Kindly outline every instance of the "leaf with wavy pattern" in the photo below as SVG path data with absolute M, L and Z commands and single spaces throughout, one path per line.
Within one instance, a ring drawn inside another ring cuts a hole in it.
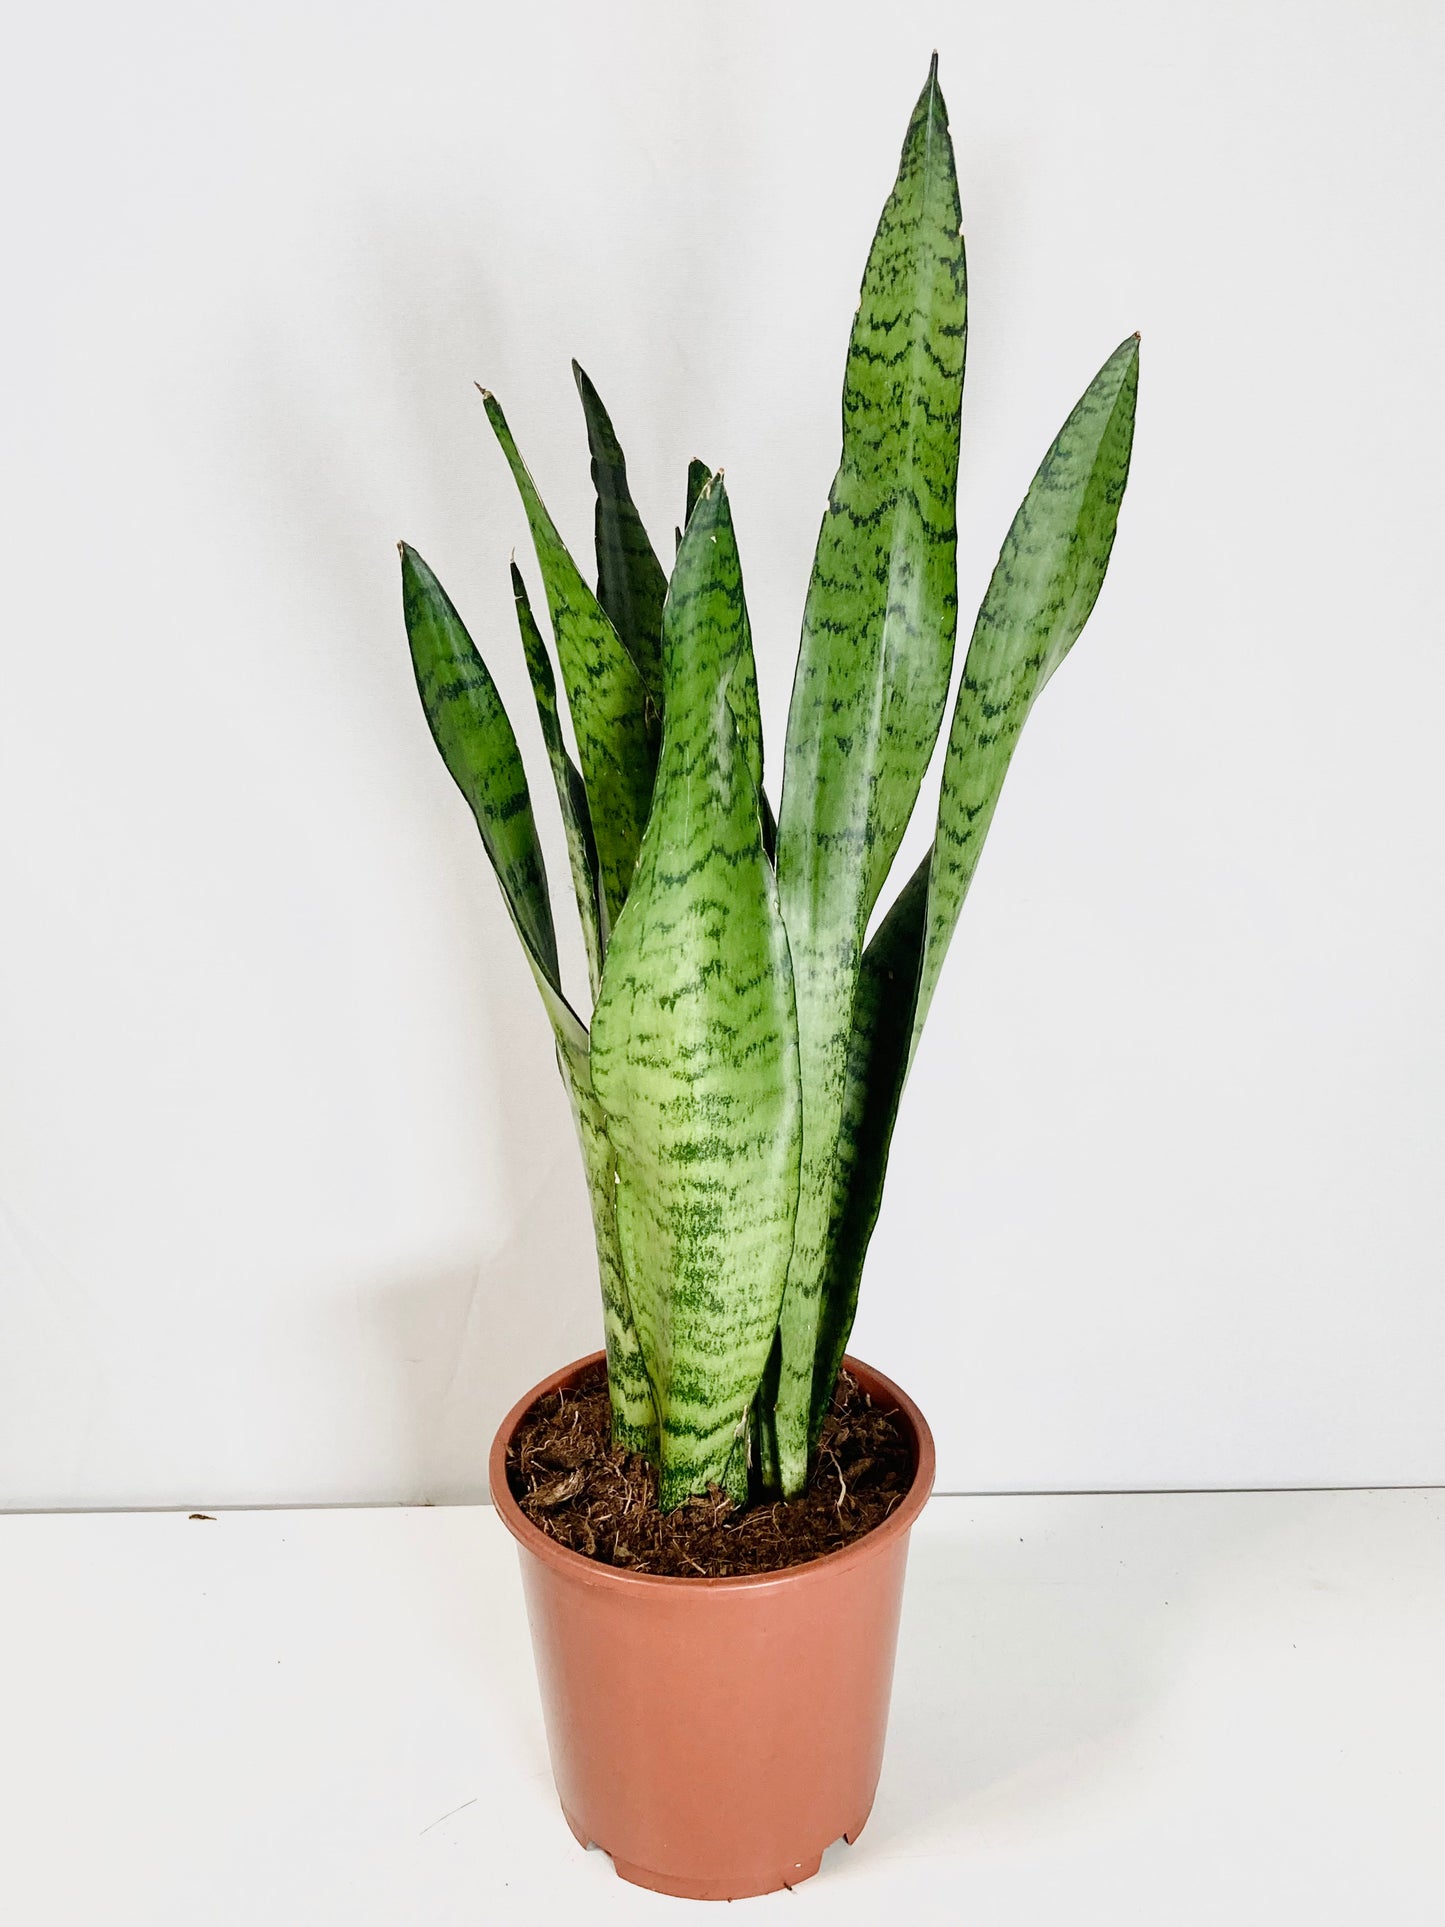
M 854 997 L 868 917 L 903 835 L 944 714 L 956 624 L 955 494 L 966 325 L 966 278 L 955 165 L 935 62 L 908 128 L 896 182 L 876 230 L 850 341 L 843 398 L 843 451 L 820 534 L 790 712 L 777 845 L 777 875 L 795 971 L 802 1057 L 805 1133 L 798 1235 L 783 1309 L 777 1435 L 783 1490 L 795 1494 L 805 1482 L 818 1322 L 827 1257 L 835 1148 L 844 1105 Z
M 583 781 L 564 744 L 551 660 L 534 616 L 522 574 L 513 561 L 511 579 L 519 627 L 541 729 L 561 813 L 587 960 L 590 986 L 594 999 L 599 985 L 605 939 L 600 910 L 600 882 L 589 806 Z
M 603 1109 L 594 1089 L 590 1054 L 565 1053 L 559 1044 L 558 1061 L 569 1098 L 588 1183 L 601 1290 L 613 1439 L 625 1449 L 658 1462 L 658 1428 L 651 1386 L 636 1332 L 624 1269 L 617 1220 L 617 1164 Z
M 599 1260 L 614 1435 L 629 1449 L 656 1454 L 655 1416 L 626 1297 L 615 1223 L 615 1178 L 611 1147 L 592 1086 L 588 1034 L 562 993 L 543 861 L 516 739 L 492 678 L 440 582 L 418 553 L 402 543 L 403 609 L 417 682 L 427 720 L 443 760 L 473 812 L 553 1028 L 559 1068 L 569 1097 L 589 1183 Z
M 618 1159 L 617 1214 L 627 1291 L 660 1422 L 661 1504 L 668 1509 L 714 1482 L 746 1497 L 746 1420 L 775 1330 L 793 1236 L 801 1129 L 796 1024 L 791 973 L 773 873 L 763 850 L 752 752 L 736 711 L 747 711 L 749 641 L 740 570 L 723 483 L 718 477 L 700 497 L 679 551 L 664 616 L 664 725 L 654 804 L 628 902 L 612 934 L 593 1022 L 593 1076 Z
M 544 996 L 562 997 L 557 952 L 544 863 L 537 835 L 526 778 L 513 730 L 493 680 L 442 585 L 422 557 L 405 543 L 400 545 L 404 616 L 417 684 L 427 722 L 447 768 L 471 809 L 512 919 Z
M 950 729 L 929 887 L 928 925 L 909 1056 L 916 1044 L 1023 725 L 1038 695 L 1072 648 L 1094 607 L 1108 567 L 1130 466 L 1137 401 L 1139 340 L 1137 333 L 1120 344 L 1083 393 L 1037 472 L 1002 547 L 974 628 Z
M 904 1080 L 1023 724 L 1041 689 L 1080 635 L 1105 578 L 1129 470 L 1137 395 L 1139 341 L 1134 335 L 1115 351 L 1085 391 L 1044 460 L 1009 531 L 974 628 L 951 725 L 934 844 L 867 946 L 856 999 L 834 1189 L 811 1415 L 814 1438 L 825 1414 L 852 1325 L 866 1250 L 880 1207 L 888 1155 Z
M 816 1444 L 852 1330 L 867 1249 L 880 1211 L 889 1152 L 908 1064 L 908 1053 L 927 911 L 930 856 L 926 854 L 866 947 L 857 986 L 833 1183 L 810 1415 L 810 1449 Z
M 732 688 L 732 698 L 735 718 L 758 789 L 758 799 L 764 847 L 770 862 L 775 861 L 776 823 L 763 783 L 763 739 L 750 627 L 745 608 L 742 618 L 746 627 L 746 642 L 740 654 Z M 704 464 L 696 459 L 689 464 L 687 497 L 689 521 L 706 484 L 711 478 Z M 678 530 L 678 544 L 680 548 L 683 533 Z
M 545 507 L 495 397 L 482 390 L 488 417 L 514 476 L 526 513 L 543 581 L 591 812 L 607 919 L 614 925 L 629 888 L 649 809 L 658 743 L 658 716 L 637 666 L 592 590 L 585 583 Z
M 649 692 L 656 698 L 661 694 L 661 623 L 667 580 L 645 530 L 629 489 L 625 457 L 609 416 L 587 374 L 574 359 L 572 369 L 584 410 L 596 497 L 595 542 L 598 571 L 597 598 L 632 657 Z

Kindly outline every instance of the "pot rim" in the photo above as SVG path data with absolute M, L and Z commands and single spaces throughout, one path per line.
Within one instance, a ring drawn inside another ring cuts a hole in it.
M 813 1559 L 766 1572 L 702 1577 L 635 1572 L 603 1563 L 560 1544 L 528 1519 L 511 1493 L 506 1479 L 506 1455 L 513 1433 L 534 1402 L 606 1357 L 599 1349 L 551 1373 L 520 1398 L 500 1424 L 488 1455 L 489 1486 L 495 1510 L 520 1547 L 574 1582 L 617 1588 L 662 1588 L 750 1590 L 804 1582 L 838 1572 L 872 1558 L 910 1531 L 933 1488 L 936 1462 L 933 1435 L 920 1409 L 891 1379 L 849 1354 L 842 1363 L 858 1378 L 870 1396 L 892 1404 L 902 1414 L 912 1434 L 915 1473 L 906 1494 L 887 1518 L 847 1545 Z

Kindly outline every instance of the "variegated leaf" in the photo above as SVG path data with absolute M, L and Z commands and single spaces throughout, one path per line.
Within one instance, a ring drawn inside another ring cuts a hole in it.
M 851 1329 L 866 1249 L 877 1218 L 899 1099 L 948 944 L 975 869 L 1020 730 L 1041 688 L 1075 642 L 1095 603 L 1108 565 L 1130 464 L 1138 378 L 1138 337 L 1130 337 L 1107 361 L 1070 415 L 1040 468 L 1008 534 L 973 631 L 951 727 L 934 844 L 867 946 L 855 1004 L 844 1108 L 834 1180 L 826 1278 L 813 1391 L 813 1433 L 822 1422 Z
M 850 343 L 843 399 L 843 453 L 820 534 L 791 706 L 777 843 L 777 874 L 796 978 L 804 1093 L 804 1148 L 798 1235 L 784 1303 L 777 1436 L 784 1492 L 795 1493 L 805 1480 L 818 1322 L 827 1257 L 834 1154 L 844 1104 L 854 997 L 868 917 L 901 840 L 937 735 L 947 694 L 956 624 L 955 495 L 966 323 L 965 265 L 953 156 L 935 64 L 909 126 L 896 183 L 874 236 Z
M 1137 400 L 1139 337 L 1133 334 L 1112 353 L 1072 411 L 1036 474 L 1003 545 L 973 631 L 950 730 L 929 888 L 928 924 L 910 1049 L 912 1055 L 1017 742 L 1032 704 L 1080 634 L 1102 589 L 1130 467 Z
M 723 485 L 718 477 L 697 504 L 677 559 L 664 616 L 664 729 L 653 808 L 628 902 L 613 932 L 593 1023 L 593 1077 L 617 1155 L 619 1228 L 628 1296 L 658 1410 L 664 1508 L 717 1482 L 739 1499 L 746 1494 L 746 1419 L 774 1333 L 791 1249 L 798 1181 L 800 1094 L 793 988 L 773 873 L 762 847 L 755 770 L 736 716 L 749 648 L 740 570 Z
M 524 772 L 512 727 L 491 677 L 444 589 L 420 555 L 401 544 L 404 615 L 422 707 L 443 760 L 472 810 L 554 1030 L 558 1063 L 572 1108 L 589 1183 L 598 1251 L 614 1433 L 629 1449 L 656 1453 L 655 1416 L 632 1325 L 617 1248 L 614 1160 L 592 1087 L 588 1034 L 562 994 L 544 867 Z
M 596 496 L 595 541 L 598 570 L 597 598 L 632 657 L 650 694 L 661 697 L 661 620 L 667 580 L 645 530 L 630 491 L 624 455 L 607 412 L 588 376 L 574 359 L 572 366 L 585 416 Z
M 658 716 L 638 669 L 592 590 L 585 583 L 541 500 L 495 397 L 483 391 L 488 417 L 514 475 L 525 509 L 543 579 L 583 775 L 590 801 L 607 920 L 614 924 L 627 894 L 650 803 L 658 740 Z
M 493 680 L 442 585 L 417 551 L 401 544 L 403 610 L 419 694 L 432 735 L 448 769 L 472 811 L 512 918 L 544 997 L 561 997 L 557 952 L 543 857 L 537 836 L 526 777 L 512 728 Z
M 518 622 L 539 719 L 561 813 L 587 959 L 590 987 L 595 999 L 599 983 L 606 935 L 601 920 L 600 885 L 595 844 L 585 786 L 566 748 L 557 706 L 555 682 L 550 657 L 534 616 L 521 572 L 513 561 L 511 577 Z
M 704 461 L 694 457 L 689 464 L 687 475 L 684 528 L 691 517 L 703 490 L 709 481 L 712 472 Z

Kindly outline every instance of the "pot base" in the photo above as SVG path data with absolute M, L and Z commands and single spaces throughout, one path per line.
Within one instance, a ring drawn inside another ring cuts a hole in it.
M 792 1863 L 772 1878 L 764 1877 L 760 1884 L 740 1886 L 737 1880 L 724 1877 L 711 1879 L 681 1878 L 638 1866 L 609 1854 L 617 1876 L 630 1884 L 678 1898 L 721 1901 L 750 1898 L 795 1887 L 819 1872 L 825 1846 L 810 1858 Z M 585 1850 L 595 1846 L 606 1853 L 603 1843 L 594 1841 L 563 1807 L 563 1816 L 572 1835 Z M 857 1841 L 870 1815 L 866 1813 L 839 1836 L 850 1846 Z

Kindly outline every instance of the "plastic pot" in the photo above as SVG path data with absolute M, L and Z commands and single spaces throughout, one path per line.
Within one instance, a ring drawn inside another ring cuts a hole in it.
M 898 1409 L 912 1434 L 914 1477 L 906 1496 L 884 1523 L 836 1553 L 771 1574 L 705 1579 L 640 1574 L 595 1562 L 556 1543 L 528 1520 L 509 1492 L 506 1452 L 515 1428 L 538 1396 L 570 1384 L 600 1353 L 551 1374 L 517 1403 L 496 1434 L 488 1463 L 492 1499 L 518 1547 L 553 1773 L 565 1818 L 579 1842 L 604 1847 L 622 1879 L 689 1899 L 736 1899 L 795 1885 L 817 1871 L 823 1850 L 840 1836 L 855 1841 L 869 1816 L 881 1766 L 910 1530 L 931 1491 L 935 1463 L 932 1436 L 920 1412 L 890 1380 L 850 1357 L 848 1367 L 875 1402 Z

